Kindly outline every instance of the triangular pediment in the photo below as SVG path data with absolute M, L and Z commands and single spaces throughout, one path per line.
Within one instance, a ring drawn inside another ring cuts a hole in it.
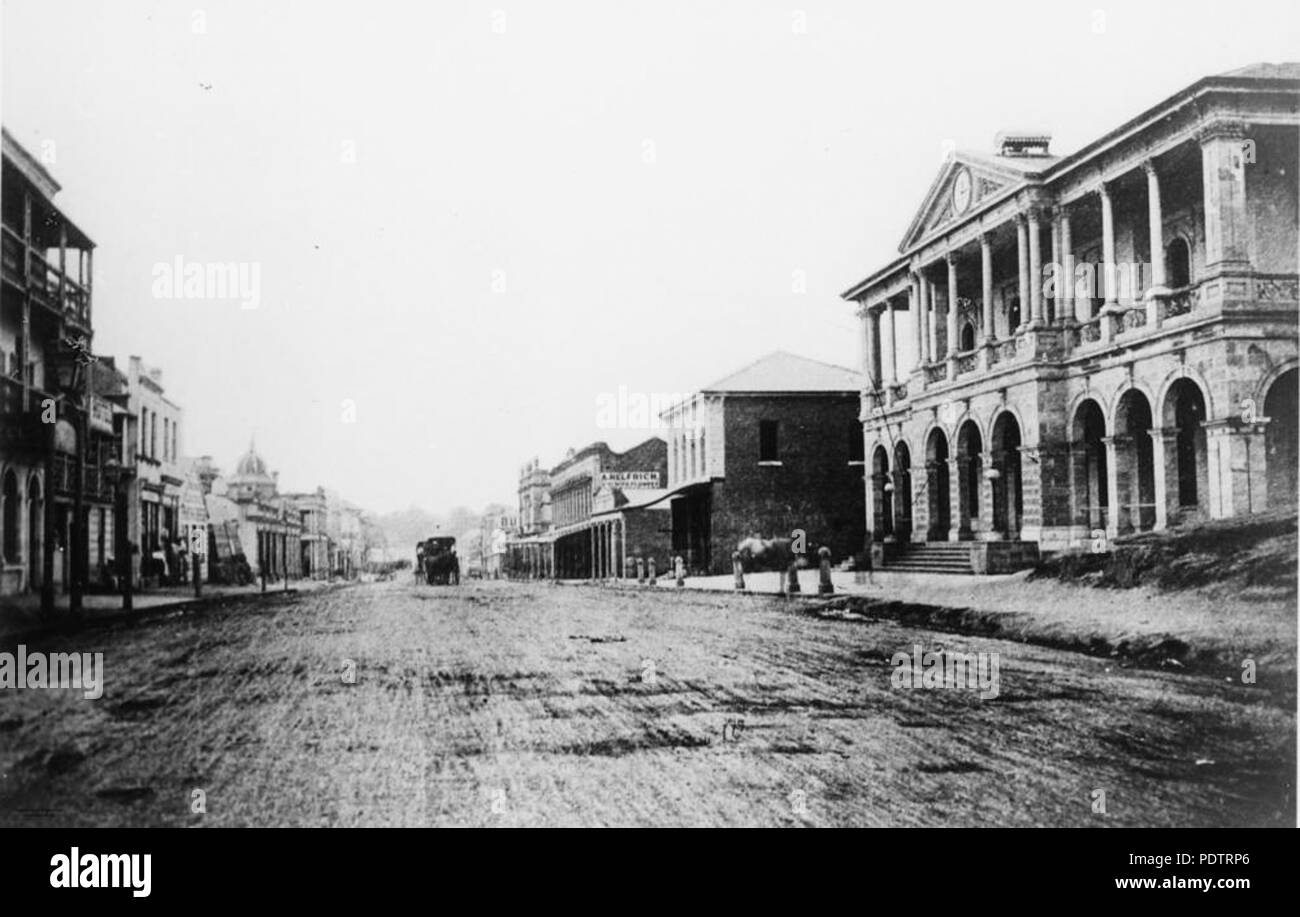
M 900 245 L 900 253 L 948 225 L 954 223 L 978 210 L 988 199 L 1022 183 L 1023 177 L 1011 169 L 1003 169 L 992 163 L 958 153 L 941 168 L 910 225 Z

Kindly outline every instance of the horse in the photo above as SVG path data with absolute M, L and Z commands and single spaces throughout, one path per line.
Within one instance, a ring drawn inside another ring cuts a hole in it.
M 768 539 L 752 536 L 741 541 L 737 548 L 743 572 L 773 571 L 785 572 L 793 562 L 800 568 L 805 568 L 809 565 L 806 554 L 794 552 L 792 539 L 781 537 Z

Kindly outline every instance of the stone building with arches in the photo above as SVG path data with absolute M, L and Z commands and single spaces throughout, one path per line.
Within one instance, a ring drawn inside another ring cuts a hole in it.
M 1260 64 L 1198 81 L 1067 156 L 1052 155 L 1047 133 L 1002 132 L 992 154 L 957 151 L 944 162 L 899 246 L 899 255 L 842 294 L 859 310 L 867 385 L 862 397 L 867 516 L 877 554 L 887 565 L 933 542 L 970 542 L 974 570 L 1008 569 L 1044 553 L 1080 549 L 1093 540 L 1297 504 L 1297 349 L 1300 129 L 1300 64 Z

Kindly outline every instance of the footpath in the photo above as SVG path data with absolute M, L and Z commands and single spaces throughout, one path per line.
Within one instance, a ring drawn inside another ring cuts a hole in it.
M 184 608 L 198 603 L 225 600 L 315 592 L 350 584 L 355 581 L 295 580 L 268 580 L 264 592 L 260 582 L 244 586 L 203 584 L 201 596 L 196 597 L 192 586 L 161 587 L 133 593 L 131 611 L 122 608 L 122 596 L 118 594 L 88 594 L 83 596 L 80 621 L 72 620 L 68 594 L 56 594 L 52 620 L 44 620 L 41 611 L 39 594 L 6 597 L 0 605 L 0 638 L 8 639 L 18 635 L 53 629 L 143 618 Z

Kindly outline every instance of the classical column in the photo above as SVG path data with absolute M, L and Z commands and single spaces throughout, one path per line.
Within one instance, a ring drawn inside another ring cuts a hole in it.
M 995 339 L 994 326 L 992 263 L 991 241 L 989 233 L 985 232 L 980 237 L 981 259 L 981 271 L 982 319 L 983 327 L 982 334 L 984 343 L 990 343 Z
M 1060 229 L 1058 220 L 1051 216 L 1050 221 L 1051 271 L 1053 292 L 1051 305 L 1052 309 L 1051 314 L 1047 319 L 1047 324 L 1056 325 L 1060 323 L 1061 289 L 1064 278 L 1061 263 Z
M 914 273 L 910 276 L 909 295 L 909 310 L 913 323 L 914 345 L 917 362 L 915 369 L 919 369 L 924 360 L 923 355 L 923 329 L 921 307 L 921 282 L 918 276 Z
M 1104 299 L 1103 312 L 1111 312 L 1116 305 L 1115 245 L 1112 202 L 1106 183 L 1101 183 L 1098 188 L 1101 206 L 1103 252 L 1102 276 L 1104 287 Z
M 887 338 L 889 357 L 889 373 L 887 379 L 887 385 L 896 385 L 900 380 L 900 375 L 898 369 L 897 338 L 897 319 L 892 298 L 886 301 L 884 307 L 884 313 L 887 318 L 888 331 Z
M 1151 437 L 1151 459 L 1156 499 L 1156 532 L 1162 532 L 1169 527 L 1170 494 L 1169 489 L 1170 482 L 1174 484 L 1173 505 L 1176 519 L 1178 510 L 1178 464 L 1177 460 L 1178 432 L 1158 428 L 1147 431 L 1147 436 Z M 1174 459 L 1171 468 L 1170 459 Z
M 1020 306 L 1020 324 L 1016 331 L 1027 326 L 1030 312 L 1029 273 L 1030 269 L 1028 251 L 1028 243 L 1027 224 L 1024 215 L 1016 216 L 1018 268 L 1018 290 Z
M 1160 295 L 1166 291 L 1166 278 L 1163 243 L 1162 220 L 1162 212 L 1158 177 L 1153 159 L 1146 159 L 1143 164 L 1147 179 L 1149 236 L 1149 241 L 1151 268 L 1151 281 L 1146 292 L 1147 329 L 1154 330 L 1159 327 L 1161 322 L 1161 306 Z
M 1218 121 L 1204 128 L 1198 137 L 1202 152 L 1202 170 L 1205 217 L 1205 259 L 1207 270 L 1225 262 L 1238 267 L 1248 266 L 1250 259 L 1249 246 L 1251 227 L 1246 206 L 1244 161 L 1245 125 L 1235 121 Z
M 1108 538 L 1114 538 L 1119 532 L 1119 482 L 1117 462 L 1118 456 L 1117 442 L 1115 437 L 1102 437 L 1106 452 L 1107 466 L 1106 470 L 1107 478 L 1107 507 L 1106 530 Z
M 934 282 L 926 280 L 927 294 L 927 331 L 930 341 L 929 352 L 931 361 L 938 362 L 941 358 L 938 346 L 938 320 L 935 306 L 936 300 L 936 288 Z
M 946 326 L 947 334 L 947 354 L 950 359 L 955 358 L 958 351 L 957 314 L 958 290 L 956 258 L 955 253 L 949 252 L 946 258 L 947 262 L 947 270 L 948 286 Z
M 995 519 L 994 508 L 995 492 L 993 480 L 988 474 L 988 470 L 995 468 L 993 452 L 987 451 L 980 454 L 981 466 L 981 472 L 978 483 L 978 504 L 980 508 L 980 516 L 986 521 L 981 527 L 986 539 L 995 539 L 1003 537 L 995 527 Z
M 1152 270 L 1151 284 L 1152 288 L 1164 288 L 1166 281 L 1162 225 L 1162 213 L 1158 175 L 1153 160 L 1148 159 L 1143 164 L 1147 180 L 1150 257 Z
M 968 540 L 972 532 L 972 515 L 971 511 L 972 503 L 972 495 L 970 491 L 970 469 L 972 461 L 971 456 L 958 454 L 955 460 L 957 470 L 956 477 L 957 511 L 955 519 L 958 540 Z
M 916 276 L 919 301 L 918 320 L 919 353 L 923 364 L 929 363 L 932 359 L 930 319 L 931 300 L 929 282 L 923 273 L 918 272 Z
M 1064 278 L 1061 301 L 1057 317 L 1058 322 L 1072 321 L 1076 318 L 1075 307 L 1075 295 L 1074 261 L 1070 218 L 1067 210 L 1062 206 L 1059 210 L 1059 217 L 1061 248 L 1061 261 Z
M 1108 455 L 1113 461 L 1111 468 L 1116 491 L 1113 503 L 1119 508 L 1119 516 L 1115 524 L 1116 531 L 1121 534 L 1131 532 L 1140 528 L 1140 482 L 1137 447 L 1133 435 L 1117 434 L 1110 438 L 1111 450 Z
M 1037 208 L 1031 208 L 1027 215 L 1027 231 L 1029 247 L 1031 323 L 1031 327 L 1040 327 L 1043 323 L 1042 275 L 1041 266 L 1041 236 Z
M 861 310 L 864 324 L 864 343 L 865 353 L 863 363 L 863 369 L 868 378 L 868 386 L 873 389 L 880 384 L 879 368 L 876 361 L 877 350 L 875 316 L 873 310 L 864 302 Z

